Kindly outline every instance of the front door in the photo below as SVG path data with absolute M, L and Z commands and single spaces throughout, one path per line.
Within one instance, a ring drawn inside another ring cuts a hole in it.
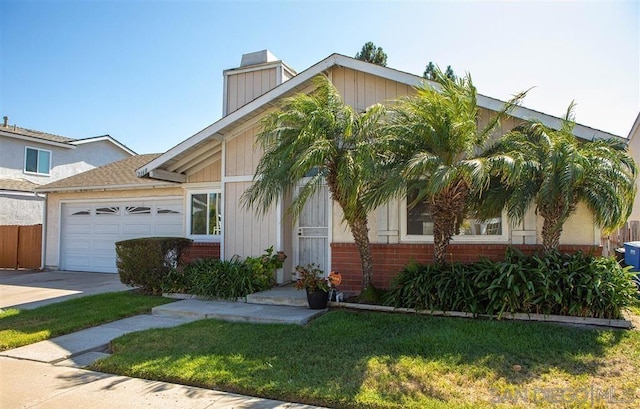
M 321 270 L 328 274 L 329 262 L 329 233 L 330 211 L 329 193 L 326 185 L 323 185 L 318 188 L 316 193 L 307 200 L 299 217 L 294 227 L 294 265 L 306 265 L 312 263 L 319 265 Z

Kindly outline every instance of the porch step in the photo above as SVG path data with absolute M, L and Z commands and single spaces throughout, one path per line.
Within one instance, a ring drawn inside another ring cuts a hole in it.
M 241 302 L 207 301 L 190 299 L 159 306 L 152 308 L 152 314 L 156 316 L 195 319 L 218 319 L 231 322 L 276 323 L 304 325 L 312 319 L 326 312 L 328 310 L 312 310 L 307 307 L 249 304 Z
M 250 294 L 246 296 L 246 303 L 251 304 L 285 306 L 308 307 L 308 304 L 305 291 L 298 290 L 292 285 L 276 287 L 271 289 L 257 293 Z

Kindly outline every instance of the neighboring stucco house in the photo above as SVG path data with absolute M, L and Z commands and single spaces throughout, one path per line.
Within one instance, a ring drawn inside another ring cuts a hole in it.
M 284 196 L 264 217 L 239 205 L 241 195 L 250 185 L 261 154 L 254 141 L 265 113 L 276 108 L 281 98 L 313 90 L 312 78 L 320 74 L 328 76 L 348 104 L 360 111 L 375 103 L 384 103 L 412 92 L 412 87 L 423 82 L 423 77 L 334 54 L 298 74 L 266 50 L 243 56 L 240 67 L 224 71 L 223 118 L 160 155 L 151 158 L 136 169 L 137 180 L 130 174 L 118 184 L 100 184 L 92 179 L 63 186 L 64 181 L 41 188 L 39 192 L 49 192 L 46 255 L 46 265 L 52 268 L 115 272 L 115 254 L 111 247 L 117 239 L 130 237 L 124 227 L 136 224 L 126 222 L 129 210 L 141 206 L 150 217 L 160 218 L 159 209 L 167 208 L 182 213 L 179 232 L 196 241 L 201 254 L 220 255 L 227 260 L 235 255 L 255 256 L 272 246 L 289 254 L 284 270 L 277 278 L 278 282 L 288 281 L 294 265 L 316 262 L 326 271 L 337 270 L 343 274 L 343 290 L 358 290 L 361 280 L 359 257 L 351 235 L 342 222 L 340 207 L 330 201 L 326 187 L 310 200 L 298 220 L 292 221 L 285 210 L 292 199 Z M 370 235 L 375 269 L 374 284 L 382 288 L 412 258 L 421 261 L 430 261 L 432 252 L 432 224 L 429 214 L 419 207 L 408 210 L 406 200 L 396 200 L 381 207 L 370 215 Z M 471 261 L 483 256 L 502 257 L 508 244 L 530 249 L 541 243 L 542 220 L 532 209 L 521 224 L 513 226 L 503 216 L 485 224 L 470 219 L 464 223 L 463 234 L 455 237 L 449 249 L 453 260 Z M 582 207 L 565 225 L 561 241 L 565 250 L 600 250 L 600 232 L 586 208 Z M 536 118 L 553 127 L 560 127 L 561 119 L 519 106 L 502 125 L 501 133 L 509 130 L 522 120 Z M 103 251 L 110 264 L 74 264 L 71 250 L 80 251 L 75 242 L 85 246 L 83 250 L 95 260 L 96 251 Z M 480 122 L 485 124 L 491 113 L 502 108 L 502 101 L 479 95 L 478 102 L 482 108 Z M 577 124 L 574 129 L 575 136 L 589 140 L 596 138 L 618 138 L 614 135 Z M 92 233 L 75 236 L 78 224 Z
M 48 133 L 23 128 L 8 124 L 8 118 L 4 116 L 4 120 L 0 127 L 0 225 L 30 225 L 43 223 L 44 195 L 34 193 L 35 188 L 135 154 L 135 153 L 108 135 L 82 139 L 74 139 Z

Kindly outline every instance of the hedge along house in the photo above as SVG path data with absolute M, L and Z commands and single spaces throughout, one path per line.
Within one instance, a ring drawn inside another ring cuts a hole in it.
M 105 226 L 109 219 L 97 209 L 108 203 L 120 203 L 116 212 L 127 212 L 128 207 L 137 206 L 136 196 L 149 201 L 173 200 L 176 211 L 182 212 L 182 234 L 195 240 L 197 255 L 218 255 L 225 259 L 259 255 L 271 245 L 289 255 L 284 268 L 277 276 L 278 283 L 289 281 L 291 272 L 297 264 L 318 263 L 324 271 L 337 270 L 343 274 L 342 290 L 358 291 L 361 281 L 359 256 L 350 233 L 342 221 L 341 209 L 330 200 L 325 188 L 308 202 L 298 220 L 292 220 L 285 211 L 292 198 L 284 197 L 264 216 L 240 205 L 240 196 L 251 184 L 261 154 L 255 143 L 265 113 L 277 108 L 281 98 L 313 90 L 312 79 L 317 75 L 326 75 L 341 93 L 345 102 L 361 112 L 374 103 L 387 103 L 412 92 L 412 87 L 423 82 L 422 77 L 334 54 L 298 74 L 266 50 L 244 55 L 240 67 L 224 71 L 223 118 L 162 154 L 151 158 L 136 169 L 136 175 L 128 175 L 129 180 L 121 186 L 73 187 L 63 190 L 55 186 L 47 186 L 50 196 L 47 235 L 47 266 L 69 269 L 66 252 L 72 229 L 70 219 L 78 205 L 83 205 L 95 228 L 118 230 L 112 225 Z M 386 287 L 391 279 L 411 258 L 425 263 L 432 258 L 432 223 L 427 209 L 420 206 L 408 210 L 406 200 L 398 200 L 380 207 L 368 217 L 374 262 L 373 283 L 379 287 Z M 455 237 L 449 248 L 452 260 L 473 261 L 481 257 L 502 258 L 507 245 L 516 245 L 527 251 L 535 250 L 541 241 L 542 220 L 532 208 L 522 224 L 509 225 L 504 215 L 483 224 L 471 219 L 465 221 L 461 235 Z M 581 207 L 565 226 L 561 241 L 564 250 L 600 251 L 600 233 L 587 209 Z M 562 123 L 558 118 L 520 107 L 503 123 L 500 132 L 504 133 L 523 120 L 536 118 L 555 128 Z M 502 101 L 479 95 L 478 100 L 481 110 L 480 122 L 487 122 L 491 112 L 502 108 Z M 576 124 L 574 132 L 577 137 L 589 140 L 596 138 L 613 138 L 617 136 Z M 142 182 L 132 182 L 135 176 Z M 89 243 L 93 237 L 84 237 Z M 101 239 L 104 246 L 110 242 Z

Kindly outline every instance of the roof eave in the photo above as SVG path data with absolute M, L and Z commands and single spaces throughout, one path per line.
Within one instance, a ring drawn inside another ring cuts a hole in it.
M 19 134 L 5 131 L 0 129 L 0 135 L 16 139 L 53 146 L 69 149 L 75 149 L 75 147 L 69 143 L 62 142 L 58 142 L 36 137 Z
M 164 182 L 157 182 L 159 183 L 141 184 L 132 184 L 110 185 L 82 186 L 58 187 L 60 188 L 53 187 L 49 188 L 43 187 L 34 189 L 34 192 L 39 193 L 69 192 L 93 191 L 118 190 L 128 190 L 150 188 L 165 188 L 180 187 L 180 183 Z
M 105 135 L 101 136 L 93 137 L 81 139 L 70 142 L 70 144 L 75 145 L 80 145 L 84 144 L 97 142 L 106 141 L 110 142 L 126 152 L 131 155 L 136 155 L 136 152 L 132 150 L 125 145 L 121 143 L 117 140 L 109 135 Z

